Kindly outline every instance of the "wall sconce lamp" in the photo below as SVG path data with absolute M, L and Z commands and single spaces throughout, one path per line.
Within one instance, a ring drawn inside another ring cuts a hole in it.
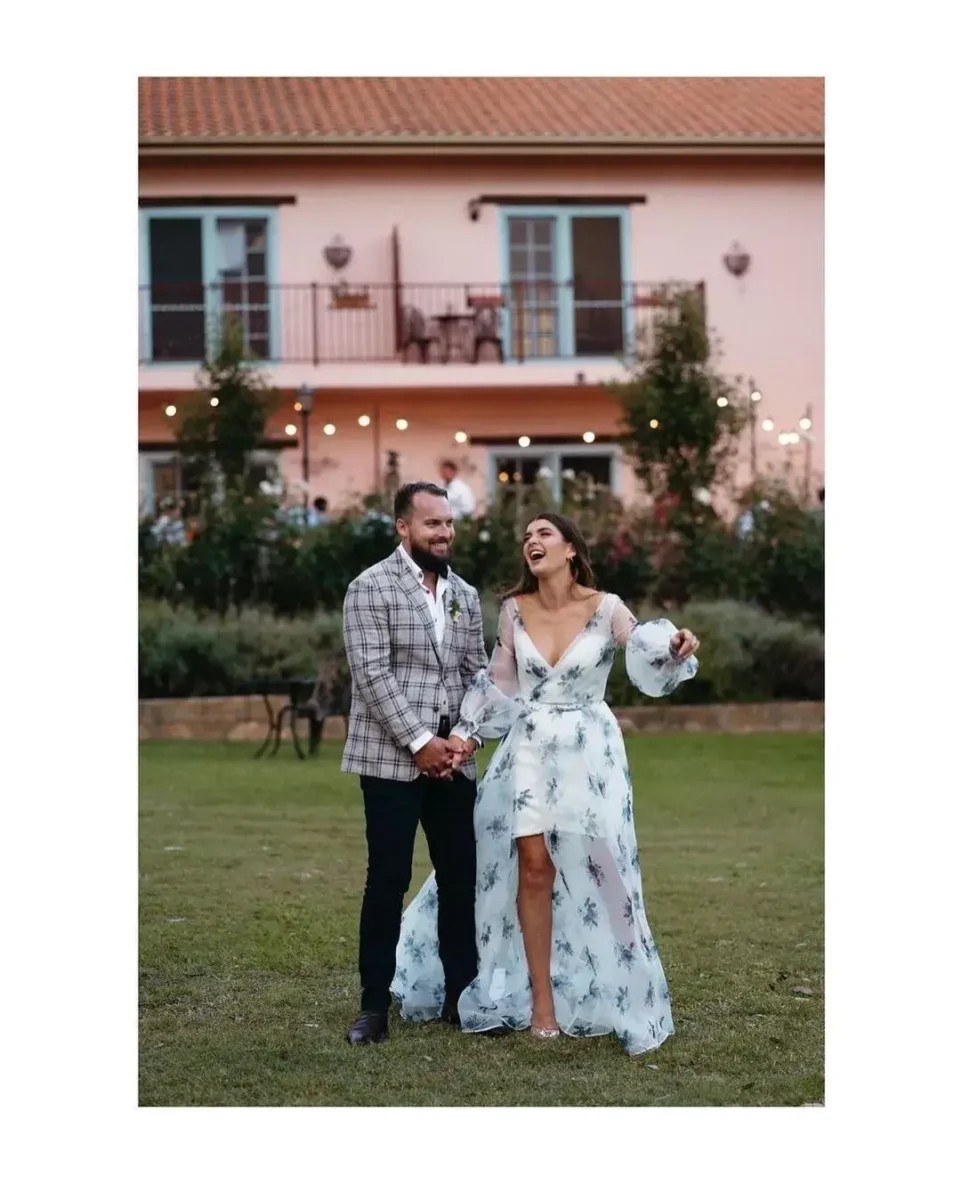
M 723 259 L 724 264 L 729 272 L 738 278 L 745 274 L 750 265 L 751 256 L 739 243 L 735 241 Z
M 333 269 L 339 271 L 348 265 L 352 255 L 352 248 L 346 245 L 341 237 L 338 235 L 333 238 L 332 242 L 325 247 L 323 252 L 328 265 Z

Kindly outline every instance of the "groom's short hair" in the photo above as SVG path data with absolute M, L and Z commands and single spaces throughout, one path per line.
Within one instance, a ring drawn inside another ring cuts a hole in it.
M 414 496 L 419 493 L 423 493 L 447 499 L 448 495 L 446 490 L 433 483 L 425 481 L 404 484 L 396 493 L 394 504 L 394 513 L 395 519 L 408 519 L 412 511 Z

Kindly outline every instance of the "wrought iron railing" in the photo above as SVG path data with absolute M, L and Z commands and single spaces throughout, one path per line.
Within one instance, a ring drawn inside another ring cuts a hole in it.
M 228 316 L 240 322 L 251 357 L 281 363 L 524 361 L 623 356 L 632 352 L 637 334 L 682 293 L 692 291 L 704 302 L 704 284 L 593 281 L 589 283 L 536 281 L 495 284 L 269 284 L 253 281 L 212 284 L 153 284 L 140 287 L 140 362 L 145 363 L 197 363 L 204 358 Z

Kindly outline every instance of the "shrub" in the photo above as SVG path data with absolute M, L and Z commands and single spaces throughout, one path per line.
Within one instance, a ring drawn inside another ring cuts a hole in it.
M 318 617 L 283 618 L 250 609 L 238 616 L 221 617 L 155 602 L 141 605 L 139 639 L 139 689 L 142 698 L 231 695 L 247 692 L 255 679 L 308 677 L 320 671 L 328 691 L 340 697 L 349 686 L 349 674 L 344 657 L 340 614 L 328 614 Z
M 254 679 L 307 677 L 320 670 L 327 688 L 342 698 L 349 693 L 349 674 L 343 649 L 340 612 L 311 617 L 283 617 L 251 610 L 236 616 L 199 615 L 191 610 L 154 602 L 140 606 L 140 693 L 143 698 L 238 694 L 249 690 Z M 669 615 L 676 625 L 691 627 L 702 640 L 700 673 L 671 696 L 668 701 L 681 704 L 823 698 L 823 637 L 819 632 L 735 601 L 694 603 Z M 607 699 L 616 707 L 643 702 L 664 703 L 642 698 L 627 678 L 622 655 L 618 654 L 610 680 Z M 489 650 L 493 647 L 499 606 L 491 596 L 483 601 L 486 642 Z M 656 609 L 637 612 L 640 619 L 662 614 Z
M 775 617 L 746 604 L 730 600 L 693 603 L 668 615 L 677 627 L 690 627 L 701 640 L 698 674 L 666 699 L 671 703 L 692 704 L 778 700 L 821 700 L 824 693 L 824 653 L 822 633 L 794 622 Z M 619 654 L 611 674 L 608 692 L 609 703 L 620 706 L 665 702 L 641 696 L 627 678 L 623 657 Z M 641 621 L 662 614 L 656 609 L 641 609 L 636 614 Z
M 755 528 L 740 550 L 742 590 L 741 595 L 754 601 L 763 608 L 789 616 L 808 617 L 824 628 L 824 526 L 821 512 L 807 512 L 786 493 L 780 492 L 768 501 L 767 507 L 756 510 Z
M 700 600 L 734 599 L 823 626 L 824 523 L 786 494 L 770 492 L 757 502 L 754 530 L 741 538 L 707 506 L 664 513 L 627 513 L 607 494 L 566 508 L 588 537 L 599 586 L 631 602 L 673 608 Z M 374 563 L 388 556 L 397 544 L 391 519 L 374 514 L 351 514 L 312 530 L 290 524 L 279 516 L 272 500 L 264 497 L 239 497 L 209 510 L 189 546 L 156 545 L 147 522 L 140 527 L 140 584 L 142 597 L 224 614 L 250 606 L 292 616 L 339 610 L 350 581 Z M 544 497 L 531 493 L 518 502 L 505 496 L 482 518 L 458 521 L 454 569 L 485 595 L 515 583 L 520 573 L 519 537 L 530 516 L 544 506 Z

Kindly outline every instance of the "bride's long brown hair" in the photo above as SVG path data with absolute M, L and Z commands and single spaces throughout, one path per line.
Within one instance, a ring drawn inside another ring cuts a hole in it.
M 572 582 L 594 590 L 596 585 L 588 547 L 583 536 L 573 521 L 557 513 L 543 512 L 535 515 L 528 524 L 541 520 L 548 522 L 558 530 L 565 542 L 573 547 L 575 553 L 571 562 Z M 519 595 L 530 594 L 538 590 L 537 580 L 532 573 L 526 560 L 522 556 L 522 572 L 520 580 L 510 589 L 502 593 L 501 600 Z

